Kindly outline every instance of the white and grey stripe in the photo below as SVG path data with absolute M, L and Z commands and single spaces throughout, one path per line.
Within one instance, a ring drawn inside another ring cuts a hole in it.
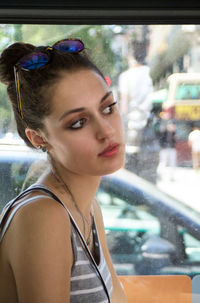
M 94 303 L 104 303 L 102 302 L 108 303 L 107 297 L 101 281 L 91 261 L 88 263 L 83 261 L 89 260 L 84 248 L 82 246 L 81 241 L 73 226 L 72 227 L 72 242 L 74 253 L 76 257 L 72 270 L 71 275 L 71 292 L 70 294 L 72 303 Z M 111 297 L 112 291 L 112 282 L 111 275 L 108 269 L 103 253 L 99 240 L 95 224 L 94 221 L 93 227 L 93 231 L 94 241 L 99 245 L 95 245 L 95 254 L 99 256 L 99 261 L 98 268 L 103 278 L 109 294 Z

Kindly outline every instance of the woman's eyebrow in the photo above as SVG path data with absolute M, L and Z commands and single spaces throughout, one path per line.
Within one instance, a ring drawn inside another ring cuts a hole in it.
M 85 107 L 81 107 L 79 108 L 75 108 L 68 111 L 64 113 L 63 114 L 59 119 L 59 121 L 60 121 L 68 115 L 78 112 L 80 112 L 86 110 L 86 109 Z M 112 95 L 112 91 L 108 91 L 100 100 L 100 103 L 102 103 L 111 93 Z
M 111 93 L 112 95 L 112 91 L 109 91 L 101 98 L 100 103 L 102 103 Z

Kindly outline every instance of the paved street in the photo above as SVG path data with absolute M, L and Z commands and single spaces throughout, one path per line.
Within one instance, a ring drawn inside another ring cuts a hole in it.
M 170 179 L 169 174 L 169 170 L 167 167 L 165 175 L 158 181 L 157 180 L 157 185 L 161 190 L 166 192 L 172 196 L 173 196 L 187 204 L 196 209 L 200 212 L 200 170 L 198 173 L 194 172 L 192 168 L 185 168 L 179 167 L 175 169 L 173 177 L 173 181 L 171 180 Z

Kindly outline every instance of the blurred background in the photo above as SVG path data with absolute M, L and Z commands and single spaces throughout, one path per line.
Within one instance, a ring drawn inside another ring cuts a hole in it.
M 122 116 L 126 143 L 126 153 L 125 170 L 120 170 L 118 175 L 104 176 L 97 197 L 102 209 L 110 252 L 118 274 L 186 274 L 192 277 L 200 274 L 200 205 L 199 201 L 200 191 L 200 38 L 200 25 L 161 25 L 60 25 L 22 24 L 0 24 L 0 52 L 13 42 L 20 41 L 41 45 L 51 45 L 59 40 L 71 37 L 79 37 L 83 40 L 88 51 L 104 74 L 112 90 Z M 0 83 L 0 208 L 24 188 L 30 185 L 47 166 L 45 153 L 34 151 L 27 147 L 17 134 L 16 127 L 4 85 Z
M 188 185 L 184 186 L 185 179 L 193 180 L 190 187 L 198 183 L 199 175 L 199 168 L 194 166 L 192 155 L 192 147 L 188 140 L 189 134 L 195 126 L 200 126 L 200 73 L 200 25 L 94 25 L 64 25 L 0 24 L 0 51 L 15 41 L 23 41 L 37 45 L 51 45 L 58 40 L 68 37 L 79 37 L 83 39 L 87 48 L 95 55 L 94 60 L 111 82 L 111 87 L 118 102 L 124 124 L 126 140 L 126 168 L 141 177 L 155 184 L 163 190 L 180 198 L 182 194 L 178 187 L 186 188 L 191 196 L 191 192 Z M 19 139 L 16 133 L 16 128 L 7 97 L 5 86 L 0 84 L 0 142 L 13 142 Z M 166 134 L 168 124 L 174 124 L 173 139 L 171 134 Z M 198 196 L 197 186 L 192 192 L 192 196 Z M 171 135 L 171 142 L 167 141 Z

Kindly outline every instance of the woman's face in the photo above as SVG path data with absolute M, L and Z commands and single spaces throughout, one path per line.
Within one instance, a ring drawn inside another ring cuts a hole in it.
M 45 118 L 45 126 L 48 136 L 48 145 L 49 152 L 55 161 L 60 165 L 69 171 L 81 175 L 92 175 L 99 176 L 114 172 L 122 166 L 124 161 L 124 144 L 122 122 L 112 92 L 100 75 L 93 71 L 89 70 L 80 70 L 73 73 L 63 73 L 62 77 L 55 86 L 52 102 L 52 112 L 49 116 Z

